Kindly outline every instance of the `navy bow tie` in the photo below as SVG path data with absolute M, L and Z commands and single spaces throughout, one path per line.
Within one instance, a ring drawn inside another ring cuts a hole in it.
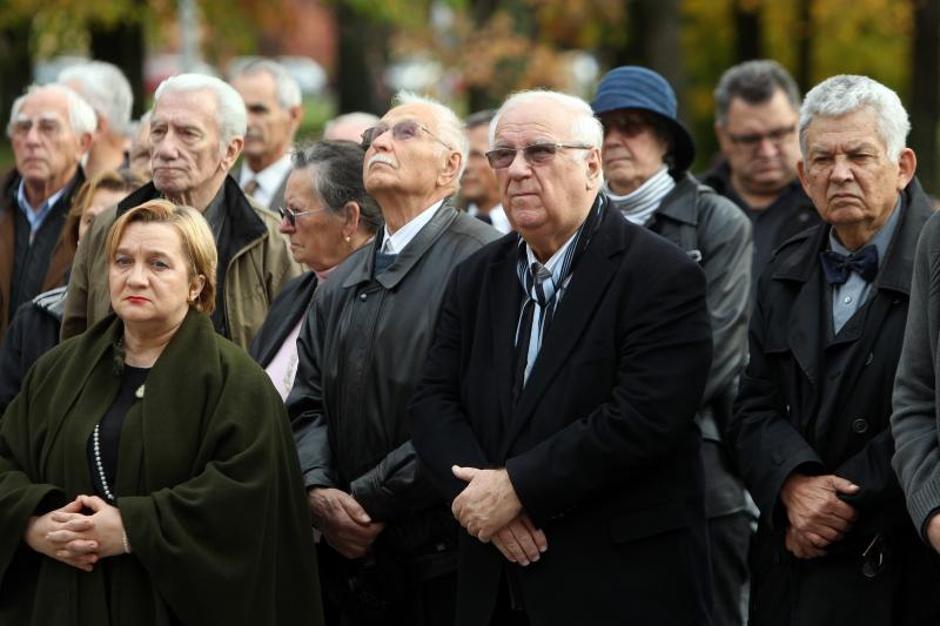
M 869 245 L 852 254 L 845 255 L 829 250 L 820 253 L 822 266 L 827 282 L 832 285 L 843 285 L 848 280 L 850 273 L 854 271 L 866 282 L 870 282 L 876 277 L 878 269 L 878 249 L 873 245 Z

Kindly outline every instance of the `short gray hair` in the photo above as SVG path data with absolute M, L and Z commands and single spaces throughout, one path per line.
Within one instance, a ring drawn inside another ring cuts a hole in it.
M 595 116 L 592 108 L 585 100 L 571 95 L 549 90 L 526 90 L 511 94 L 500 107 L 490 123 L 489 130 L 489 139 L 491 146 L 495 141 L 496 129 L 503 115 L 509 110 L 518 106 L 525 106 L 534 107 L 539 100 L 551 100 L 556 104 L 569 110 L 572 115 L 571 136 L 568 140 L 586 145 L 594 148 L 601 149 L 604 135 L 602 124 Z
M 59 74 L 58 83 L 75 83 L 77 91 L 92 107 L 96 112 L 107 120 L 114 134 L 129 134 L 133 101 L 133 95 L 131 87 L 123 72 L 116 66 L 110 63 L 95 60 L 66 68 Z
M 27 98 L 38 91 L 43 90 L 52 90 L 60 92 L 66 99 L 68 111 L 69 122 L 72 132 L 77 134 L 94 133 L 97 125 L 97 117 L 93 108 L 79 95 L 72 89 L 67 86 L 55 83 L 41 86 L 34 83 L 28 87 L 25 93 L 17 98 L 12 105 L 10 118 L 7 130 L 8 137 L 12 136 L 12 123 L 19 113 Z
M 302 95 L 301 90 L 296 80 L 284 66 L 271 59 L 255 59 L 240 68 L 231 76 L 233 80 L 239 77 L 267 73 L 273 78 L 275 84 L 276 98 L 282 108 L 287 109 L 302 105 Z
M 763 59 L 744 62 L 730 68 L 723 73 L 714 92 L 716 122 L 722 125 L 726 123 L 728 110 L 734 98 L 739 98 L 752 105 L 761 104 L 769 101 L 777 90 L 782 91 L 795 111 L 800 108 L 800 92 L 796 82 L 783 66 L 774 60 Z
M 807 152 L 806 141 L 806 130 L 816 117 L 837 117 L 867 108 L 875 114 L 877 131 L 886 148 L 887 155 L 893 162 L 897 161 L 906 144 L 906 139 L 911 127 L 908 114 L 896 92 L 882 84 L 866 76 L 844 74 L 831 77 L 816 86 L 808 93 L 800 111 L 799 136 L 801 151 L 805 158 Z
M 186 93 L 206 90 L 212 92 L 216 96 L 217 104 L 217 119 L 219 126 L 220 144 L 223 151 L 235 137 L 244 137 L 247 127 L 247 112 L 243 99 L 233 87 L 216 77 L 201 74 L 185 73 L 166 78 L 157 88 L 154 98 L 154 111 L 161 97 L 167 93 Z
M 432 98 L 418 95 L 409 91 L 402 90 L 397 93 L 392 101 L 392 107 L 414 104 L 421 104 L 429 107 L 433 112 L 436 118 L 436 135 L 453 150 L 459 153 L 461 157 L 461 164 L 455 180 L 459 180 L 465 167 L 469 153 L 469 141 L 465 135 L 462 122 L 451 108 Z

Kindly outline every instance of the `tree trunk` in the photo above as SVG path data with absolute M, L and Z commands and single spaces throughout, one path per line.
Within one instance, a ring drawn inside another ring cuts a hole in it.
M 468 105 L 470 113 L 496 107 L 500 104 L 498 100 L 484 88 L 480 86 L 473 86 L 468 89 Z M 482 29 L 487 23 L 495 11 L 499 3 L 498 0 L 473 0 L 472 5 L 472 14 L 474 23 L 477 29 Z
M 795 80 L 804 93 L 813 86 L 812 61 L 812 53 L 814 33 L 812 16 L 813 0 L 799 0 L 797 26 L 797 64 Z
M 914 0 L 914 33 L 912 45 L 910 82 L 911 86 L 910 109 L 912 128 L 910 144 L 917 154 L 917 176 L 928 192 L 935 195 L 940 189 L 937 178 L 937 121 L 940 114 L 940 96 L 935 78 L 940 70 L 940 10 L 935 0 Z
M 736 63 L 763 58 L 761 14 L 759 2 L 752 0 L 734 0 L 732 5 L 733 19 L 736 31 L 735 48 Z
M 144 112 L 147 98 L 144 87 L 143 72 L 145 49 L 142 21 L 134 21 L 105 26 L 99 23 L 94 23 L 89 26 L 90 36 L 90 51 L 92 58 L 112 63 L 120 68 L 130 83 L 134 98 L 132 116 L 136 119 Z
M 13 102 L 18 97 L 23 94 L 24 90 L 32 81 L 32 62 L 29 50 L 29 44 L 31 25 L 29 20 L 25 19 L 8 25 L 0 30 L 0 115 L 5 126 L 9 118 Z
M 339 113 L 358 111 L 370 112 L 381 115 L 387 110 L 390 96 L 382 78 L 388 59 L 387 41 L 389 33 L 385 32 L 387 28 L 370 20 L 360 12 L 351 7 L 345 1 L 337 4 L 337 19 L 339 30 L 338 73 Z

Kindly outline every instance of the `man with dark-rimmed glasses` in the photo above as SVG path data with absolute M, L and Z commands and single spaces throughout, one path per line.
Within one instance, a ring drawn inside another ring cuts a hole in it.
M 462 123 L 451 110 L 435 101 L 403 93 L 380 121 L 363 133 L 365 189 L 378 204 L 385 222 L 372 244 L 361 247 L 338 266 L 318 291 L 298 338 L 298 371 L 287 404 L 295 434 L 312 517 L 325 536 L 320 550 L 325 596 L 341 616 L 343 625 L 433 626 L 453 623 L 456 582 L 456 526 L 443 500 L 433 491 L 419 467 L 411 441 L 407 406 L 426 359 L 444 285 L 456 264 L 499 235 L 494 229 L 456 209 L 453 200 L 468 153 Z
M 818 223 L 819 219 L 812 203 L 803 191 L 797 178 L 796 164 L 799 159 L 799 146 L 797 129 L 800 92 L 792 77 L 778 62 L 770 60 L 755 60 L 736 65 L 725 72 L 715 90 L 715 129 L 721 149 L 722 160 L 703 176 L 703 182 L 734 202 L 748 215 L 754 226 L 754 260 L 752 276 L 752 296 L 758 277 L 768 263 L 775 248 L 799 232 Z
M 488 159 L 496 170 L 504 208 L 515 232 L 475 254 L 455 270 L 446 291 L 424 376 L 411 404 L 414 446 L 461 527 L 457 626 L 611 624 L 708 624 L 709 583 L 698 433 L 693 420 L 709 366 L 711 342 L 703 273 L 678 247 L 622 218 L 601 194 L 603 129 L 586 102 L 558 92 L 535 91 L 516 94 L 505 102 L 491 124 Z

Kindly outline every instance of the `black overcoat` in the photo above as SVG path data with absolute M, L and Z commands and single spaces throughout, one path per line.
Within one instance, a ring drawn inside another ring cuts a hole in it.
M 678 247 L 610 211 L 578 262 L 519 401 L 512 403 L 514 336 L 523 294 L 516 272 L 518 237 L 509 235 L 479 251 L 456 269 L 445 294 L 424 376 L 411 404 L 414 446 L 450 502 L 465 486 L 451 475 L 451 465 L 506 468 L 525 510 L 548 537 L 548 549 L 537 562 L 525 568 L 509 565 L 496 548 L 460 531 L 457 626 L 488 625 L 505 567 L 518 576 L 526 610 L 533 625 L 707 624 L 709 580 L 698 431 L 693 421 L 709 370 L 711 341 L 703 272 Z
M 906 513 L 902 492 L 890 464 L 894 446 L 889 427 L 893 383 L 904 334 L 916 241 L 932 208 L 916 180 L 904 190 L 900 221 L 873 286 L 874 294 L 833 337 L 830 289 L 822 274 L 818 253 L 828 247 L 830 227 L 824 224 L 809 229 L 780 247 L 761 279 L 750 329 L 750 362 L 742 382 L 728 436 L 746 484 L 762 512 L 752 549 L 751 624 L 939 624 L 936 598 L 940 588 L 932 557 L 919 541 Z M 778 499 L 783 482 L 795 471 L 806 474 L 836 474 L 860 486 L 859 493 L 844 497 L 860 514 L 851 531 L 827 549 L 827 556 L 800 561 L 785 549 L 786 511 Z M 866 574 L 862 555 L 878 535 L 870 556 L 880 552 L 885 558 L 873 577 Z

